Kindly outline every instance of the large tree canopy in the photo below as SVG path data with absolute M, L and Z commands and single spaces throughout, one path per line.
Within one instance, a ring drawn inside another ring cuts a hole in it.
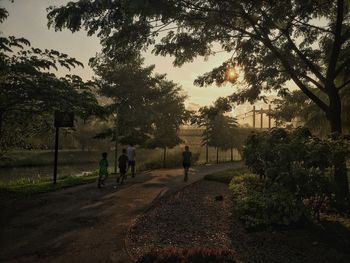
M 341 119 L 341 104 L 339 93 L 350 81 L 348 73 L 339 83 L 334 80 L 341 74 L 349 71 L 350 61 L 350 30 L 349 1 L 345 0 L 332 1 L 328 0 L 313 1 L 297 0 L 282 1 L 272 0 L 246 0 L 242 1 L 230 0 L 134 0 L 127 1 L 119 0 L 114 1 L 104 0 L 81 0 L 61 7 L 52 7 L 48 13 L 49 24 L 57 29 L 68 28 L 74 32 L 83 27 L 91 34 L 97 33 L 101 40 L 105 52 L 121 59 L 129 54 L 154 44 L 154 53 L 164 55 L 171 55 L 175 57 L 174 64 L 179 65 L 191 61 L 198 56 L 207 56 L 214 53 L 219 44 L 224 51 L 232 53 L 232 60 L 223 62 L 222 66 L 215 69 L 196 80 L 197 85 L 205 85 L 215 82 L 220 84 L 226 81 L 225 74 L 228 65 L 233 64 L 238 65 L 244 72 L 244 88 L 232 96 L 235 101 L 256 100 L 264 90 L 276 90 L 282 93 L 286 90 L 286 81 L 291 80 L 319 107 L 324 111 L 330 123 L 332 131 L 342 132 Z M 313 91 L 313 87 L 325 95 L 321 97 Z M 159 36 L 163 31 L 167 31 L 166 35 L 159 40 Z

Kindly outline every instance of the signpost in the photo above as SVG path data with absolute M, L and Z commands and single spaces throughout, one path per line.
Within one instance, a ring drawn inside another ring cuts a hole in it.
M 54 121 L 54 125 L 56 129 L 55 140 L 55 152 L 54 167 L 53 184 L 56 184 L 57 177 L 57 173 L 58 153 L 59 133 L 59 128 L 62 127 L 73 127 L 74 125 L 74 112 L 61 112 L 57 111 L 55 112 Z

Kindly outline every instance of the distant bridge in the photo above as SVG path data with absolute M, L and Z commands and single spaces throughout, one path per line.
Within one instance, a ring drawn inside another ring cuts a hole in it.
M 252 125 L 254 129 L 257 128 L 263 129 L 266 128 L 271 129 L 272 127 L 271 109 L 271 105 L 268 106 L 268 109 L 264 109 L 262 108 L 259 110 L 257 110 L 255 105 L 254 105 L 252 110 L 246 112 L 238 115 L 236 116 L 237 120 L 243 120 L 252 117 Z M 268 127 L 264 127 L 264 113 L 268 118 Z M 260 127 L 256 127 L 256 119 L 257 115 L 260 115 Z M 274 127 L 277 127 L 276 120 L 275 123 Z

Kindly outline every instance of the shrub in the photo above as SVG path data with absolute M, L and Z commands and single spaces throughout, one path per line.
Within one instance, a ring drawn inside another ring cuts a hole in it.
M 251 230 L 257 230 L 265 228 L 269 226 L 287 226 L 301 222 L 305 217 L 305 209 L 303 203 L 294 196 L 290 191 L 278 184 L 272 184 L 258 179 L 255 175 L 249 174 L 236 177 L 231 181 L 230 188 L 233 194 L 234 204 L 234 215 L 238 217 L 243 223 L 245 228 Z
M 235 255 L 230 251 L 221 249 L 209 248 L 191 248 L 187 249 L 183 248 L 167 248 L 169 249 L 157 250 L 153 251 L 145 255 L 136 261 L 138 263 L 189 263 L 187 262 L 196 263 L 212 263 L 216 262 L 225 263 L 232 263 L 239 262 L 235 259 Z
M 341 138 L 330 138 L 322 140 L 312 136 L 310 132 L 304 128 L 298 128 L 291 132 L 286 131 L 278 128 L 270 131 L 259 133 L 252 133 L 248 138 L 243 152 L 243 156 L 246 164 L 251 170 L 262 178 L 266 178 L 270 184 L 277 184 L 292 193 L 296 201 L 303 201 L 310 211 L 313 217 L 318 218 L 320 212 L 324 207 L 327 200 L 331 200 L 335 191 L 334 183 L 329 175 L 335 166 L 339 166 L 348 153 L 348 147 L 346 141 Z

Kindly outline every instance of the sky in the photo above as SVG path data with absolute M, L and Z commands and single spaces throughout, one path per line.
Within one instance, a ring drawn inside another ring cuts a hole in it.
M 75 58 L 84 64 L 84 68 L 77 68 L 69 72 L 63 69 L 56 73 L 57 75 L 74 74 L 81 76 L 85 80 L 91 79 L 94 74 L 88 63 L 89 58 L 94 57 L 101 49 L 99 39 L 95 36 L 88 37 L 85 31 L 81 31 L 72 33 L 68 30 L 55 32 L 54 29 L 48 29 L 46 16 L 47 14 L 46 8 L 53 5 L 57 6 L 64 5 L 69 0 L 15 0 L 13 3 L 8 0 L 0 0 L 0 5 L 6 8 L 9 13 L 9 17 L 0 26 L 0 31 L 5 36 L 13 35 L 19 37 L 24 37 L 29 40 L 34 47 L 52 49 L 65 53 Z M 201 106 L 210 105 L 219 97 L 233 94 L 236 88 L 230 85 L 219 87 L 214 86 L 208 87 L 202 87 L 194 86 L 193 81 L 199 76 L 222 64 L 226 60 L 232 56 L 224 52 L 220 52 L 206 60 L 200 57 L 191 63 L 188 63 L 179 68 L 172 65 L 173 59 L 169 57 L 155 56 L 149 51 L 143 55 L 145 56 L 145 65 L 156 64 L 155 72 L 163 74 L 167 73 L 167 78 L 181 85 L 187 97 L 186 104 L 188 108 L 194 110 Z M 252 109 L 251 104 L 245 104 L 234 109 L 234 115 L 241 114 Z M 252 123 L 252 120 L 242 119 L 240 124 Z M 266 108 L 266 105 L 258 105 L 257 109 L 262 107 Z

